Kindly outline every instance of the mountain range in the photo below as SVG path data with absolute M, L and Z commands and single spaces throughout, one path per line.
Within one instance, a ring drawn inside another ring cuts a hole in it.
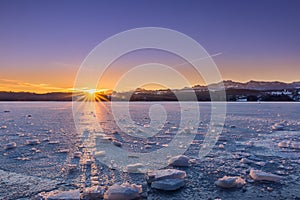
M 229 89 L 237 89 L 256 90 L 260 91 L 277 90 L 283 90 L 296 89 L 300 89 L 300 81 L 298 82 L 287 83 L 276 81 L 269 82 L 265 81 L 254 81 L 252 80 L 248 82 L 243 83 L 230 80 L 225 80 L 225 81 L 218 83 L 211 84 L 207 86 L 196 85 L 192 87 L 193 89 L 204 90 L 208 88 L 212 90 L 218 90 L 223 89 L 224 86 L 226 90 Z M 189 88 L 183 88 L 186 89 L 191 89 Z

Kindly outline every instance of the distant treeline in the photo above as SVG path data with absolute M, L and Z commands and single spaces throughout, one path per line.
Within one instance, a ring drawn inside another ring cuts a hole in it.
M 72 101 L 72 93 L 53 92 L 53 93 L 40 94 L 25 92 L 0 92 L 0 101 Z
M 192 94 L 196 94 L 196 97 L 198 101 L 211 101 L 211 96 L 213 96 L 213 100 L 216 101 L 237 101 L 240 99 L 244 99 L 248 101 L 294 101 L 290 96 L 286 95 L 272 95 L 267 91 L 256 90 L 240 89 L 227 89 L 226 92 L 226 97 L 223 96 L 223 92 L 213 91 L 209 92 L 208 90 L 200 91 L 196 91 Z M 161 94 L 155 94 L 144 92 L 146 93 L 133 94 L 130 99 L 132 101 L 177 101 L 177 99 L 176 95 L 172 92 L 165 93 Z M 186 98 L 182 100 L 190 101 L 191 100 L 190 96 L 192 95 L 186 92 Z
M 170 90 L 160 91 L 149 91 L 145 90 L 141 92 L 125 93 L 115 93 L 113 97 L 106 95 L 101 94 L 104 98 L 103 99 L 118 101 L 126 101 L 127 98 L 131 101 L 179 101 L 176 95 L 180 94 L 180 100 L 185 101 L 191 101 L 196 99 L 192 97 L 196 97 L 198 101 L 211 101 L 211 95 L 213 95 L 213 101 L 237 101 L 242 99 L 249 101 L 294 101 L 290 96 L 286 95 L 271 95 L 269 91 L 254 90 L 242 89 L 226 89 L 226 96 L 224 96 L 222 92 L 215 91 L 201 90 L 189 91 L 179 90 L 176 94 Z M 72 101 L 73 97 L 78 100 L 83 99 L 82 95 L 70 93 L 58 92 L 52 93 L 40 94 L 25 92 L 0 92 L 0 101 Z M 129 97 L 124 99 L 124 96 L 128 96 Z

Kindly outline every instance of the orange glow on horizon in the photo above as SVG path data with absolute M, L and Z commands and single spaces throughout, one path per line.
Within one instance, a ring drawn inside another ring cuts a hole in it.
M 240 82 L 247 82 L 251 80 L 260 81 L 279 81 L 289 83 L 299 81 L 300 68 L 297 61 L 261 61 L 253 61 L 237 60 L 229 62 L 217 57 L 216 56 L 215 61 L 224 80 L 230 80 Z M 44 72 L 38 71 L 32 71 L 28 70 L 17 73 L 10 67 L 9 71 L 5 70 L 0 76 L 0 91 L 25 92 L 41 93 L 58 92 L 72 92 L 76 91 L 73 87 L 76 76 L 77 68 L 66 69 L 59 72 L 53 68 L 45 69 Z M 99 81 L 99 85 L 95 86 L 94 90 L 105 93 L 114 90 L 115 85 L 122 75 L 128 71 L 131 67 L 141 63 L 140 61 L 132 62 L 126 61 L 124 62 L 117 62 L 110 67 L 103 75 Z M 178 72 L 186 76 L 190 80 L 190 84 L 187 87 L 195 85 L 206 85 L 199 75 L 196 75 L 189 65 L 177 67 Z M 141 87 L 148 90 L 165 89 L 163 86 L 157 85 L 146 85 Z M 173 66 L 177 63 L 182 63 L 182 61 L 166 60 L 165 65 Z M 172 89 L 180 89 L 186 86 L 184 85 L 177 88 L 169 88 Z M 294 70 L 284 70 L 286 65 L 288 68 Z M 125 87 L 122 91 L 128 91 Z

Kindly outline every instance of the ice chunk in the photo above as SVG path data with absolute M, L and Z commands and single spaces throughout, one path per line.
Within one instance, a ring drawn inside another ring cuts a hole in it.
M 219 179 L 214 183 L 218 186 L 224 188 L 239 188 L 243 187 L 246 183 L 245 180 L 240 177 L 236 176 L 237 177 L 225 176 L 224 177 Z
M 7 129 L 7 126 L 1 126 L 0 129 Z
M 264 166 L 267 164 L 264 162 L 256 162 L 252 160 L 246 158 L 242 158 L 240 161 L 241 163 L 248 164 L 255 164 L 260 166 Z
M 185 184 L 184 179 L 163 179 L 165 180 L 160 180 L 152 182 L 151 187 L 152 188 L 153 188 L 161 190 L 170 191 L 176 190 L 184 186 Z
M 105 151 L 98 151 L 93 154 L 96 156 L 105 156 Z
M 184 179 L 186 176 L 186 172 L 180 170 L 172 169 L 165 169 L 163 170 L 158 170 L 152 171 L 147 173 L 147 181 L 150 183 L 154 181 L 169 179 Z
M 5 149 L 12 149 L 17 147 L 15 146 L 17 146 L 15 142 L 10 142 L 12 143 L 8 143 L 5 145 Z
M 141 163 L 136 163 L 134 164 L 127 165 L 127 172 L 132 173 L 142 173 L 141 169 L 139 169 L 145 166 Z
M 104 136 L 100 137 L 97 137 L 96 141 L 97 139 L 97 143 L 108 143 L 112 141 L 114 139 L 112 137 Z
M 36 145 L 40 143 L 41 142 L 37 139 L 28 139 L 30 140 L 26 140 L 27 145 Z
M 51 140 L 53 141 L 49 141 L 48 144 L 57 144 L 61 143 L 57 140 Z
M 300 142 L 295 142 L 291 143 L 291 148 L 296 149 L 300 149 Z
M 69 153 L 69 149 L 61 149 L 56 152 L 58 153 Z
M 245 164 L 249 164 L 253 163 L 253 161 L 246 158 L 242 158 L 240 161 L 240 162 Z
M 82 194 L 82 199 L 86 199 L 87 200 L 92 199 L 90 200 L 95 199 L 103 199 L 103 198 L 105 191 L 105 187 L 97 186 L 92 186 L 94 187 L 85 188 Z
M 252 147 L 254 146 L 254 142 L 252 141 L 248 141 L 246 144 L 247 146 Z
M 182 155 L 178 155 L 178 156 L 173 157 L 169 159 L 169 165 L 181 167 L 185 167 L 189 166 L 189 158 L 186 156 Z
M 80 190 L 76 190 L 62 191 L 57 190 L 55 191 L 47 192 L 43 192 L 39 194 L 37 199 L 41 199 L 52 200 L 80 200 Z
M 280 123 L 277 123 L 275 124 L 271 127 L 273 131 L 274 130 L 278 130 L 276 131 L 284 130 L 284 124 Z
M 290 141 L 282 141 L 278 143 L 278 147 L 283 148 L 288 148 L 290 144 Z
M 258 181 L 270 181 L 275 182 L 279 181 L 283 179 L 283 177 L 273 174 L 265 172 L 259 170 L 255 170 L 251 169 L 250 172 L 250 177 L 255 180 Z
M 121 147 L 122 145 L 122 143 L 118 141 L 115 140 L 111 143 L 114 143 L 112 144 L 118 147 Z
M 44 142 L 49 142 L 51 140 L 49 138 L 45 138 L 41 141 Z
M 124 184 L 120 185 L 115 184 L 115 185 L 110 186 L 106 192 L 105 191 L 104 198 L 106 200 L 132 200 L 140 197 L 140 193 L 142 192 L 142 187 L 138 185 L 133 184 L 131 185 L 127 183 Z
M 82 156 L 82 152 L 76 151 L 78 152 L 74 152 L 74 158 L 80 158 Z

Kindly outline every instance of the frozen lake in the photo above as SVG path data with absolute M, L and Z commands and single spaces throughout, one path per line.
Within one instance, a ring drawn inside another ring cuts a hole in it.
M 213 124 L 217 127 L 223 126 L 222 134 L 214 147 L 206 157 L 200 159 L 198 155 L 210 123 L 212 106 L 208 103 L 185 102 L 190 110 L 199 106 L 199 127 L 187 127 L 196 132 L 192 134 L 193 140 L 188 143 L 180 143 L 176 148 L 184 150 L 186 155 L 194 160 L 190 167 L 176 168 L 187 172 L 186 185 L 176 192 L 164 192 L 148 188 L 143 174 L 130 174 L 114 169 L 114 164 L 119 165 L 117 160 L 110 166 L 104 165 L 100 159 L 94 158 L 94 154 L 101 152 L 97 138 L 105 142 L 117 141 L 122 145 L 121 149 L 128 152 L 143 154 L 156 151 L 167 147 L 175 136 L 180 125 L 181 117 L 180 105 L 176 102 L 133 102 L 129 104 L 130 116 L 135 125 L 143 130 L 151 129 L 151 118 L 158 116 L 149 116 L 149 110 L 153 104 L 158 104 L 165 109 L 166 117 L 166 122 L 157 134 L 148 138 L 141 138 L 130 135 L 137 133 L 138 129 L 129 125 L 120 129 L 114 120 L 109 103 L 96 103 L 95 113 L 88 109 L 81 110 L 77 113 L 80 117 L 76 123 L 88 128 L 80 133 L 76 131 L 72 110 L 72 102 L 0 102 L 0 199 L 31 199 L 40 192 L 58 189 L 67 190 L 93 186 L 127 182 L 143 185 L 143 199 L 150 199 L 266 199 L 300 199 L 300 150 L 295 148 L 282 148 L 277 145 L 283 141 L 296 144 L 300 142 L 300 103 L 227 103 L 226 124 Z M 243 177 L 247 183 L 242 189 L 224 190 L 215 186 L 214 182 L 225 175 Z M 275 183 L 253 181 L 249 176 L 250 169 L 258 169 L 285 177 L 281 182 Z M 91 154 L 92 164 L 88 167 L 79 159 L 74 157 L 74 152 L 80 152 L 84 154 Z M 16 143 L 16 148 L 6 149 L 8 143 Z M 99 126 L 95 127 L 89 123 L 95 119 Z M 124 103 L 116 103 L 121 108 L 125 107 Z M 245 163 L 241 162 L 242 158 L 249 160 Z

